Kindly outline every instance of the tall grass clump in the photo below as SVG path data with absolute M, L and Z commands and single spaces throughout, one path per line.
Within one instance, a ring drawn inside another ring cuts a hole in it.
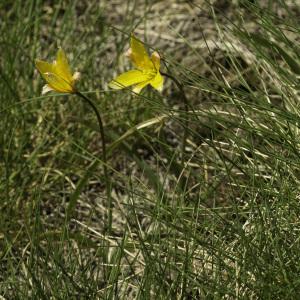
M 300 54 L 298 43 L 300 6 L 296 1 L 166 1 L 76 1 L 72 2 L 16 1 L 7 0 L 0 4 L 0 92 L 0 295 L 4 299 L 297 299 L 300 292 L 300 243 L 299 164 L 300 160 L 299 119 L 300 112 L 299 99 Z M 103 161 L 102 141 L 98 131 L 97 115 L 76 96 L 59 93 L 39 96 L 43 83 L 34 67 L 34 58 L 48 59 L 55 55 L 58 46 L 63 46 L 69 56 L 72 68 L 80 70 L 82 77 L 77 86 L 83 96 L 90 98 L 101 113 L 106 142 L 107 162 Z M 128 48 L 132 31 L 144 43 L 147 49 L 159 53 L 164 84 L 162 93 L 147 87 L 138 95 L 130 89 L 112 90 L 106 85 L 117 75 L 132 68 L 124 55 Z M 111 220 L 107 231 L 109 211 Z

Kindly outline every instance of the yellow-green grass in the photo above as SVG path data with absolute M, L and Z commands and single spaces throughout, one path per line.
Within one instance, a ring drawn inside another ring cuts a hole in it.
M 5 299 L 296 299 L 299 294 L 300 251 L 299 234 L 300 227 L 299 182 L 299 77 L 300 73 L 299 28 L 299 6 L 296 1 L 226 1 L 185 1 L 120 1 L 6 1 L 0 3 L 0 196 L 0 295 Z M 96 118 L 92 110 L 74 95 L 52 94 L 41 96 L 43 81 L 34 66 L 35 58 L 51 61 L 59 46 L 63 46 L 73 70 L 82 72 L 77 88 L 92 99 L 102 115 L 107 143 L 107 163 L 113 208 L 112 229 L 107 233 L 107 197 L 103 166 L 101 141 Z M 158 51 L 163 59 L 161 71 L 168 74 L 162 94 L 148 87 L 138 96 L 129 89 L 118 91 L 110 90 L 107 85 L 115 76 L 133 67 L 124 54 L 129 46 L 130 33 L 134 32 L 147 45 L 149 52 Z

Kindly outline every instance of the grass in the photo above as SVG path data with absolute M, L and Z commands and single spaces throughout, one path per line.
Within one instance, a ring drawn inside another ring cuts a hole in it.
M 0 294 L 3 299 L 296 299 L 300 293 L 299 190 L 299 81 L 300 67 L 298 1 L 232 1 L 223 6 L 221 0 L 211 4 L 205 1 L 124 1 L 53 1 L 6 1 L 0 3 L 0 52 L 0 171 Z M 34 58 L 52 60 L 59 45 L 63 46 L 73 67 L 83 73 L 78 88 L 93 100 L 102 114 L 108 150 L 108 167 L 113 205 L 112 228 L 108 235 L 106 231 L 107 201 L 100 139 L 96 117 L 91 109 L 75 96 L 56 94 L 40 95 L 43 83 L 34 66 Z M 131 67 L 123 54 L 128 48 L 129 35 L 133 30 L 151 48 L 163 54 L 162 71 L 170 75 L 161 94 L 147 87 L 138 97 L 129 90 L 113 91 L 108 89 L 107 84 L 114 76 Z M 182 88 L 188 102 L 186 106 L 176 80 Z

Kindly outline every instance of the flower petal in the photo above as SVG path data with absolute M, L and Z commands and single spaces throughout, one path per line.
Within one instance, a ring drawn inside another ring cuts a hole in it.
M 131 70 L 129 71 L 124 73 L 120 75 L 109 83 L 109 87 L 113 89 L 120 89 L 133 85 L 150 80 L 153 76 L 150 74 L 146 74 L 139 70 Z
M 42 95 L 44 95 L 49 92 L 54 90 L 52 89 L 54 88 L 51 88 L 47 83 L 45 86 L 44 84 L 42 91 Z
M 49 86 L 49 87 L 58 92 L 67 93 L 71 93 L 75 92 L 75 91 L 72 85 L 71 85 L 66 81 L 62 78 L 57 75 L 58 74 L 50 73 L 42 73 L 43 76 L 47 82 Z
M 132 89 L 134 93 L 135 93 L 139 94 L 144 87 L 148 85 L 151 81 L 152 80 L 149 80 L 145 81 L 135 85 L 133 89 Z
M 54 73 L 54 71 L 53 64 L 51 64 L 47 62 L 39 60 L 35 60 L 35 63 L 36 67 L 43 77 L 43 74 L 48 73 Z
M 160 56 L 158 52 L 156 51 L 152 53 L 151 57 L 151 61 L 152 61 L 154 66 L 157 71 L 161 70 L 160 69 Z
M 137 68 L 141 70 L 151 70 L 154 68 L 152 63 L 146 50 L 143 43 L 139 40 L 132 34 L 131 37 L 131 43 L 130 41 L 131 46 L 131 50 L 132 51 L 128 52 L 131 59 L 133 63 L 136 67 Z
M 62 78 L 66 81 L 70 83 L 72 83 L 73 78 L 71 73 L 67 58 L 65 53 L 62 48 L 58 48 L 60 49 L 58 50 L 55 65 L 54 63 L 56 73 L 58 76 Z
M 72 77 L 74 81 L 78 81 L 81 77 L 81 73 L 76 71 L 73 75 Z
M 159 91 L 162 91 L 163 87 L 164 78 L 163 77 L 160 73 L 161 72 L 157 72 L 156 76 L 150 81 L 151 86 L 154 88 Z

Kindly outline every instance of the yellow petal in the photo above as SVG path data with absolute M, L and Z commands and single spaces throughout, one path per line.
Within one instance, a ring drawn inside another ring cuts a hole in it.
M 43 73 L 43 76 L 46 80 L 49 86 L 49 87 L 58 92 L 65 93 L 71 93 L 75 92 L 74 88 L 67 82 L 56 74 L 52 73 Z
M 134 86 L 133 91 L 135 93 L 139 94 L 143 88 L 151 82 L 151 80 L 147 80 L 147 81 L 142 82 Z
M 159 91 L 162 91 L 164 79 L 162 75 L 158 72 L 157 73 L 153 80 L 150 81 L 151 86 Z
M 58 76 L 62 78 L 66 81 L 70 83 L 71 83 L 73 79 L 72 76 L 68 62 L 65 52 L 60 48 L 58 49 L 55 65 L 55 72 Z
M 154 68 L 153 65 L 152 61 L 151 61 L 147 52 L 144 46 L 144 44 L 133 35 L 131 35 L 131 52 L 129 52 L 129 55 L 133 63 L 136 67 L 137 68 L 141 70 L 150 70 Z
M 151 57 L 151 61 L 152 61 L 154 66 L 157 71 L 161 70 L 160 69 L 160 56 L 158 52 L 156 51 L 152 53 Z
M 120 75 L 109 83 L 109 87 L 113 89 L 120 89 L 146 81 L 152 78 L 153 76 L 154 75 L 143 73 L 142 71 L 138 70 L 131 70 L 129 71 L 124 73 Z
M 54 73 L 54 71 L 53 64 L 51 64 L 47 62 L 39 60 L 35 60 L 35 63 L 36 67 L 43 77 L 43 74 L 48 73 Z

